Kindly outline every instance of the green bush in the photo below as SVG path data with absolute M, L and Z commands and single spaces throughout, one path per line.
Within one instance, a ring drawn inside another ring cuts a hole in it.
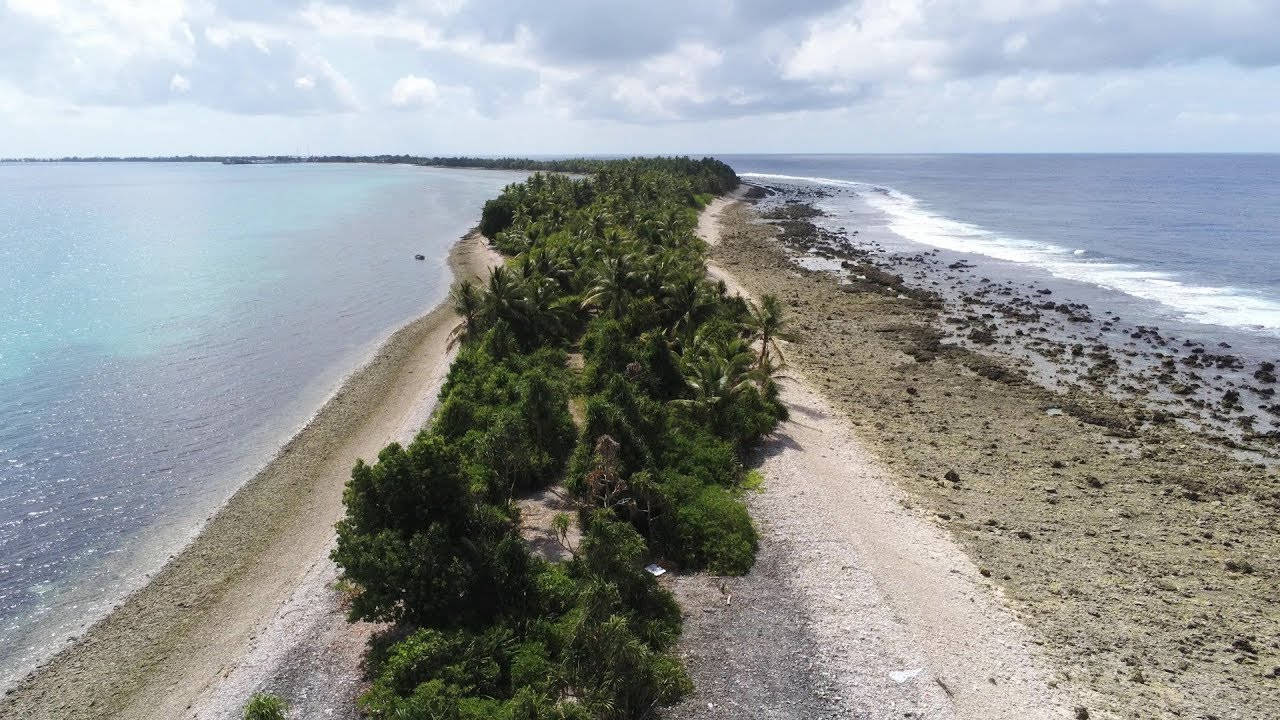
M 737 451 L 731 442 L 715 435 L 702 425 L 679 419 L 664 437 L 663 465 L 672 472 L 687 475 L 697 479 L 700 484 L 713 484 L 729 487 L 736 485 L 742 477 L 743 467 Z
M 751 568 L 758 545 L 758 538 L 745 505 L 730 491 L 718 486 L 707 486 L 700 491 L 691 503 L 685 504 L 677 510 L 677 530 L 682 547 L 695 567 L 705 567 L 715 574 L 742 575 Z
M 338 543 L 331 557 L 342 568 L 343 578 L 358 587 L 349 611 L 351 619 L 410 623 L 425 626 L 484 621 L 527 594 L 521 568 L 528 558 L 505 515 L 476 501 L 459 466 L 459 458 L 439 436 L 423 433 L 405 450 L 396 443 L 384 449 L 373 466 L 358 462 L 343 494 L 348 514 L 337 525 Z
M 244 720 L 286 720 L 288 707 L 285 702 L 277 696 L 264 693 L 254 693 L 245 707 L 243 715 Z
M 494 238 L 501 232 L 505 231 L 512 223 L 515 209 L 513 199 L 508 193 L 504 192 L 496 198 L 487 201 L 483 207 L 479 228 L 481 233 L 489 238 Z

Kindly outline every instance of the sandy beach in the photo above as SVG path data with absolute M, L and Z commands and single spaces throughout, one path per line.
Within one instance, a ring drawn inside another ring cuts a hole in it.
M 791 698 L 811 705 L 800 715 L 837 717 L 887 701 L 929 716 L 1027 717 L 1001 701 L 1062 695 L 1068 711 L 1093 718 L 1164 717 L 1266 718 L 1276 713 L 1279 616 L 1274 609 L 1276 477 L 1274 469 L 1174 425 L 1141 423 L 1142 410 L 1082 389 L 1056 393 L 982 352 L 937 342 L 938 303 L 895 275 L 867 266 L 864 281 L 845 285 L 831 274 L 798 266 L 806 238 L 789 244 L 746 203 L 723 205 L 712 270 L 740 291 L 777 294 L 793 314 L 785 398 L 794 413 L 762 458 L 766 490 L 752 502 L 762 531 L 761 561 L 747 577 L 723 582 L 691 577 L 683 594 L 690 612 L 685 641 L 699 694 L 688 705 L 700 711 L 725 698 L 758 703 L 807 682 L 823 694 Z M 878 658 L 898 658 L 880 668 L 923 672 L 900 685 L 862 672 Z M 865 693 L 878 678 L 888 694 L 867 704 Z M 1011 667 L 1043 669 L 1002 681 L 1000 671 Z M 913 693 L 902 686 L 932 676 L 940 681 Z M 786 620 L 752 605 L 753 596 L 761 607 L 787 607 Z M 767 717 L 792 716 L 779 708 Z
M 388 442 L 408 440 L 426 420 L 450 363 L 447 339 L 456 319 L 451 310 L 443 305 L 394 333 L 366 365 L 351 375 L 306 427 L 212 517 L 199 535 L 142 589 L 134 593 L 75 642 L 28 676 L 0 702 L 0 718 L 236 718 L 250 692 L 276 682 L 288 684 L 302 717 L 350 714 L 366 627 L 345 624 L 332 583 L 337 574 L 328 558 L 335 522 L 342 516 L 341 491 L 356 457 L 373 458 Z M 476 277 L 501 260 L 477 232 L 456 243 L 448 261 L 455 277 Z
M 816 392 L 800 369 L 791 367 L 782 383 L 782 397 L 792 416 L 760 450 L 760 466 L 766 486 L 749 504 L 762 536 L 757 566 L 742 578 L 680 577 L 675 587 L 686 613 L 686 633 L 681 647 L 695 681 L 695 694 L 675 713 L 679 717 L 872 717 L 1049 718 L 1066 716 L 1070 704 L 1054 687 L 1047 662 L 1035 651 L 1029 635 L 955 542 L 925 515 L 913 509 L 890 472 L 855 434 L 850 423 Z M 719 199 L 704 212 L 699 232 L 713 247 L 719 245 L 723 214 L 734 199 Z M 737 295 L 756 296 L 741 279 L 713 262 L 708 271 Z

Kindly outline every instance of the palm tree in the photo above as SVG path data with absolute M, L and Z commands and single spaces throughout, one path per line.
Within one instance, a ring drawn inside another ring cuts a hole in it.
M 785 328 L 787 322 L 782 304 L 776 296 L 769 294 L 761 297 L 760 305 L 751 304 L 751 312 L 747 325 L 753 335 L 753 340 L 760 342 L 760 348 L 757 366 L 761 367 L 771 362 L 771 351 L 776 353 L 779 367 L 785 360 L 782 353 L 776 342 Z
M 686 276 L 664 288 L 665 304 L 673 319 L 668 328 L 668 334 L 678 337 L 686 347 L 691 343 L 698 325 L 715 305 L 714 299 L 708 296 L 703 281 L 699 278 L 692 276 Z
M 608 213 L 602 212 L 598 212 L 591 217 L 589 221 L 589 226 L 591 234 L 597 238 L 604 238 L 606 229 L 610 227 L 611 219 Z
M 602 261 L 594 283 L 588 290 L 582 302 L 583 309 L 594 308 L 610 313 L 616 320 L 621 318 L 629 297 L 633 275 L 631 263 L 626 255 L 613 255 L 605 257 Z
M 454 284 L 450 291 L 450 302 L 454 310 L 463 320 L 451 331 L 448 343 L 450 347 L 465 339 L 476 335 L 479 324 L 479 316 L 483 309 L 484 299 L 474 283 L 469 280 L 464 280 Z
M 514 328 L 522 327 L 526 319 L 527 311 L 527 302 L 522 285 L 504 265 L 490 269 L 488 281 L 488 291 L 485 295 L 485 314 L 491 318 L 505 320 Z
M 690 359 L 685 362 L 685 383 L 691 397 L 674 400 L 671 403 L 691 408 L 694 412 L 710 419 L 715 426 L 722 427 L 727 413 L 737 396 L 755 384 L 752 353 L 745 342 L 736 338 L 727 342 L 710 346 L 697 336 L 686 354 Z
M 547 277 L 539 276 L 526 283 L 526 303 L 528 325 L 540 342 L 549 342 L 551 338 L 563 337 L 569 324 L 571 312 L 561 300 L 561 293 L 555 281 Z

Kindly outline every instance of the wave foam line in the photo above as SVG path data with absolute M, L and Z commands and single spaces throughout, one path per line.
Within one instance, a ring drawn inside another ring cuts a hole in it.
M 743 177 L 827 185 L 850 188 L 866 203 L 886 216 L 888 229 L 907 240 L 956 252 L 979 254 L 1005 261 L 1036 265 L 1057 277 L 1115 290 L 1134 297 L 1154 301 L 1176 310 L 1184 319 L 1205 323 L 1268 331 L 1280 331 L 1280 301 L 1236 288 L 1198 285 L 1182 282 L 1172 274 L 1107 260 L 1082 258 L 1085 252 L 1049 243 L 1005 236 L 973 224 L 948 218 L 923 208 L 918 199 L 889 187 L 842 179 L 762 173 L 739 173 Z

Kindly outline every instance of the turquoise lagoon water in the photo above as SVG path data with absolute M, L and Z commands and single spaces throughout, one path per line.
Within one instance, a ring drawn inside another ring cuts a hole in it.
M 449 282 L 445 258 L 452 243 L 478 220 L 481 204 L 522 173 L 372 165 L 295 165 L 229 166 L 193 163 L 116 164 L 0 164 L 0 686 L 10 683 L 132 590 L 199 529 L 201 521 L 262 465 L 389 333 L 444 298 Z

